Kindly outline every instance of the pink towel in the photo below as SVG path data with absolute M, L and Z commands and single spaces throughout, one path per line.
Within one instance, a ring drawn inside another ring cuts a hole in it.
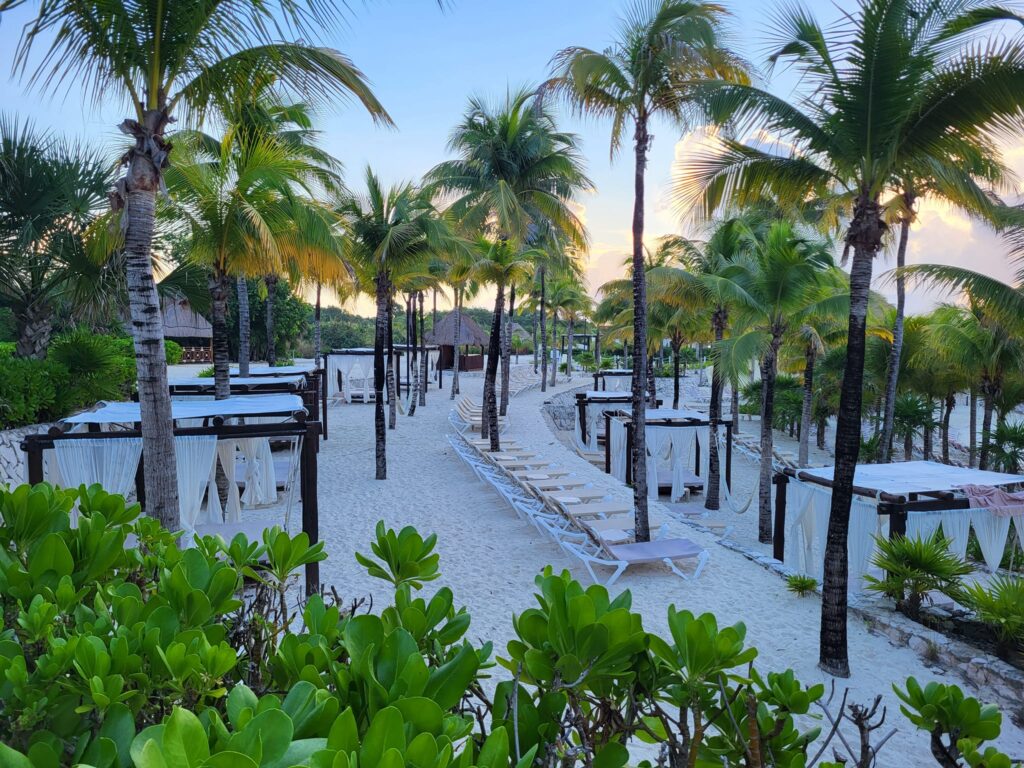
M 959 487 L 968 496 L 970 508 L 988 508 L 995 516 L 1006 517 L 1024 515 L 1024 492 L 1010 492 L 998 487 L 981 485 L 972 485 L 968 484 Z

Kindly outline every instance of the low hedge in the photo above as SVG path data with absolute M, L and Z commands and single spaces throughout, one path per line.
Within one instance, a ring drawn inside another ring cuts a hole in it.
M 0 430 L 55 420 L 103 399 L 127 399 L 133 394 L 137 376 L 133 342 L 130 337 L 116 337 L 93 333 L 85 329 L 75 329 L 56 336 L 49 347 L 47 360 L 15 358 L 13 342 L 0 342 Z M 181 360 L 182 347 L 173 341 L 165 341 L 167 364 L 175 364 Z

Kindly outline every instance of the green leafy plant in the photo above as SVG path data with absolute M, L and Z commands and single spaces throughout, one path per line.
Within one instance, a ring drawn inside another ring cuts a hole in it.
M 962 757 L 972 766 L 1010 766 L 1010 760 L 990 746 L 982 753 L 977 752 L 984 743 L 998 737 L 1001 730 L 1001 714 L 996 706 L 982 704 L 976 699 L 965 696 L 959 686 L 930 682 L 923 689 L 914 677 L 906 680 L 906 691 L 894 685 L 893 690 L 902 702 L 901 711 L 916 727 L 930 734 L 931 753 L 941 766 L 958 766 Z
M 791 574 L 786 578 L 787 588 L 789 591 L 800 597 L 804 597 L 815 592 L 818 586 L 818 581 L 812 577 L 800 574 Z
M 919 617 L 921 607 L 929 592 L 936 591 L 957 598 L 962 590 L 962 579 L 974 570 L 972 566 L 949 551 L 947 540 L 938 532 L 926 539 L 897 536 L 890 538 L 875 537 L 877 549 L 872 561 L 874 565 L 885 572 L 882 578 L 866 576 L 869 590 L 878 592 L 895 601 L 898 609 L 913 618 Z
M 392 583 L 396 589 L 402 585 L 407 585 L 418 590 L 427 582 L 439 577 L 438 567 L 439 555 L 433 552 L 436 542 L 436 535 L 430 535 L 425 539 L 410 525 L 397 532 L 386 528 L 382 520 L 376 526 L 376 538 L 371 544 L 371 550 L 379 562 L 361 553 L 356 553 L 356 561 L 366 569 L 370 575 Z
M 976 583 L 966 588 L 963 593 L 965 604 L 975 611 L 979 619 L 993 627 L 1000 642 L 1009 647 L 1019 647 L 1024 641 L 1024 579 L 1017 576 L 1009 576 L 995 575 L 987 586 L 981 583 Z

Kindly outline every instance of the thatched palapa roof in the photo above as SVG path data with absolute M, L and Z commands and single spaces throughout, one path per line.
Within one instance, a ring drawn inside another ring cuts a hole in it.
M 187 300 L 166 298 L 162 302 L 162 314 L 164 329 L 164 336 L 168 338 L 212 338 L 212 326 L 207 319 L 193 310 Z
M 431 331 L 427 331 L 425 335 L 427 343 L 443 346 L 455 346 L 455 312 L 451 311 L 439 321 Z M 459 346 L 472 345 L 486 346 L 488 342 L 488 334 L 471 318 L 465 312 L 461 313 Z

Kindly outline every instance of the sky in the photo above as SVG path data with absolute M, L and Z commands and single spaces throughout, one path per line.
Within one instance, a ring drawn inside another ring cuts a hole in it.
M 547 77 L 551 55 L 570 44 L 602 49 L 611 41 L 627 0 L 448 0 L 443 11 L 434 0 L 351 0 L 344 25 L 320 42 L 346 53 L 363 72 L 397 125 L 395 129 L 376 127 L 356 103 L 342 103 L 320 111 L 318 122 L 324 147 L 345 163 L 349 185 L 358 190 L 367 164 L 386 182 L 414 180 L 449 155 L 446 142 L 472 94 L 498 100 L 510 89 L 535 85 Z M 624 275 L 622 263 L 630 251 L 633 167 L 631 151 L 609 157 L 609 123 L 562 115 L 561 126 L 578 134 L 594 190 L 580 196 L 579 211 L 591 234 L 586 277 L 593 293 L 606 280 Z M 37 3 L 31 1 L 0 16 L 0 113 L 31 119 L 38 128 L 51 129 L 114 148 L 120 139 L 115 126 L 127 113 L 119 95 L 87 103 L 77 91 L 41 93 L 12 73 L 13 51 Z M 997 236 L 984 225 L 925 201 L 910 238 L 908 263 L 958 263 L 1011 282 L 1015 270 Z M 674 162 L 693 148 L 694 138 L 667 124 L 656 125 L 648 168 L 646 240 L 677 232 L 694 233 L 686 228 L 667 197 Z M 774 3 L 757 0 L 724 0 L 732 15 L 728 25 L 733 48 L 758 66 L 764 63 Z M 948 297 L 914 288 L 908 300 L 908 312 L 923 312 Z M 832 0 L 807 0 L 806 4 L 824 24 L 835 21 L 840 12 Z M 791 73 L 781 72 L 765 82 L 779 95 L 789 95 L 797 85 Z M 1024 144 L 1005 148 L 1007 162 L 1024 178 Z M 893 254 L 882 254 L 874 270 L 877 276 L 892 268 Z M 876 277 L 876 287 L 885 295 L 893 295 L 892 282 Z M 370 304 L 362 300 L 354 309 L 361 314 L 372 314 Z M 483 294 L 476 302 L 485 305 L 489 296 Z

